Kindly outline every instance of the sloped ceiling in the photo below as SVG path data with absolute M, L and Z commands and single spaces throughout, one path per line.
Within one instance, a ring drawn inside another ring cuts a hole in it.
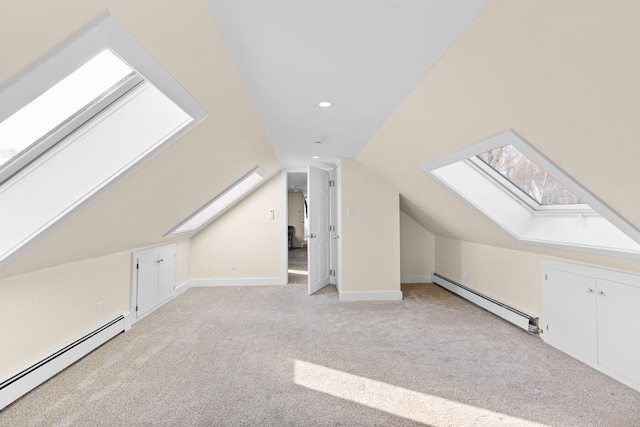
M 312 1 L 286 0 L 271 1 L 253 0 L 207 0 L 231 54 L 281 162 L 287 168 L 303 167 L 310 163 L 317 166 L 334 167 L 339 158 L 353 158 L 367 141 L 482 9 L 488 0 L 334 0 Z M 330 108 L 319 108 L 318 101 L 331 101 L 334 105 Z
M 420 171 L 419 166 L 511 128 L 515 130 L 635 226 L 640 228 L 640 129 L 637 125 L 640 107 L 640 3 L 619 1 L 603 3 L 598 1 L 525 1 L 492 0 L 361 151 L 357 159 L 386 178 L 400 190 L 403 210 L 422 225 L 437 234 L 468 241 L 627 268 L 640 271 L 639 261 L 618 259 L 517 245 L 492 223 Z
M 166 242 L 162 235 L 258 164 L 271 175 L 280 169 L 280 164 L 268 140 L 250 99 L 230 57 L 213 18 L 204 1 L 185 2 L 164 0 L 110 1 L 61 0 L 56 2 L 28 1 L 2 3 L 0 13 L 3 18 L 0 27 L 0 52 L 2 59 L 0 70 L 1 86 L 108 9 L 208 112 L 209 116 L 146 163 L 55 229 L 14 262 L 0 271 L 0 278 L 45 267 Z

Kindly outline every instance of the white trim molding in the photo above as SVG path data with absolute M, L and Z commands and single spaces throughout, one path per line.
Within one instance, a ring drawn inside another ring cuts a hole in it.
M 174 288 L 174 294 L 173 296 L 174 298 L 182 294 L 191 288 L 192 285 L 191 280 L 189 280 Z
M 432 276 L 430 275 L 425 275 L 423 276 L 419 275 L 417 276 L 401 276 L 401 284 L 428 283 L 432 283 Z
M 189 282 L 191 287 L 215 287 L 238 286 L 263 286 L 286 285 L 286 279 L 279 277 L 269 277 L 265 278 L 226 278 L 204 279 L 193 279 Z
M 403 299 L 403 295 L 402 291 L 346 291 L 342 292 L 339 292 L 339 297 L 340 301 L 400 301 Z

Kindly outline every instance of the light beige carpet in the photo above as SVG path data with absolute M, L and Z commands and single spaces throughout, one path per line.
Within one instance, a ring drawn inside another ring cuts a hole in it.
M 640 394 L 560 352 L 532 336 L 434 285 L 404 285 L 405 301 L 340 303 L 334 287 L 328 287 L 313 296 L 306 295 L 306 285 L 297 284 L 285 286 L 253 287 L 193 288 L 134 325 L 130 333 L 123 333 L 0 413 L 0 426 L 154 426 L 393 426 L 416 425 L 455 426 L 535 425 L 572 426 L 640 426 Z

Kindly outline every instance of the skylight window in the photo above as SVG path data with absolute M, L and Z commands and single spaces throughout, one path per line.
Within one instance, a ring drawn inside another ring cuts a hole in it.
M 4 169 L 10 163 L 18 158 L 45 137 L 116 89 L 128 80 L 135 76 L 136 72 L 120 59 L 110 49 L 106 49 L 28 104 L 0 123 L 0 170 Z
M 196 231 L 212 220 L 242 198 L 262 181 L 266 178 L 266 173 L 259 166 L 251 172 L 219 195 L 166 235 L 167 236 L 189 233 Z
M 66 42 L 0 89 L 0 267 L 6 266 L 56 225 L 83 207 L 102 192 L 205 116 L 206 112 L 176 80 L 110 14 L 105 14 L 74 38 Z
M 476 157 L 498 174 L 520 190 L 524 194 L 539 204 L 544 206 L 567 205 L 583 204 L 585 203 L 547 172 L 510 144 L 493 149 L 477 155 Z
M 457 152 L 423 165 L 421 169 L 487 217 L 520 243 L 635 258 L 640 258 L 640 231 L 606 205 L 513 131 L 508 131 Z

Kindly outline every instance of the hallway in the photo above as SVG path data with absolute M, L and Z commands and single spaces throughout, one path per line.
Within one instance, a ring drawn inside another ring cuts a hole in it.
M 288 268 L 288 284 L 299 284 L 308 282 L 308 268 L 307 247 L 305 246 L 301 248 L 294 248 L 288 252 L 289 265 Z

